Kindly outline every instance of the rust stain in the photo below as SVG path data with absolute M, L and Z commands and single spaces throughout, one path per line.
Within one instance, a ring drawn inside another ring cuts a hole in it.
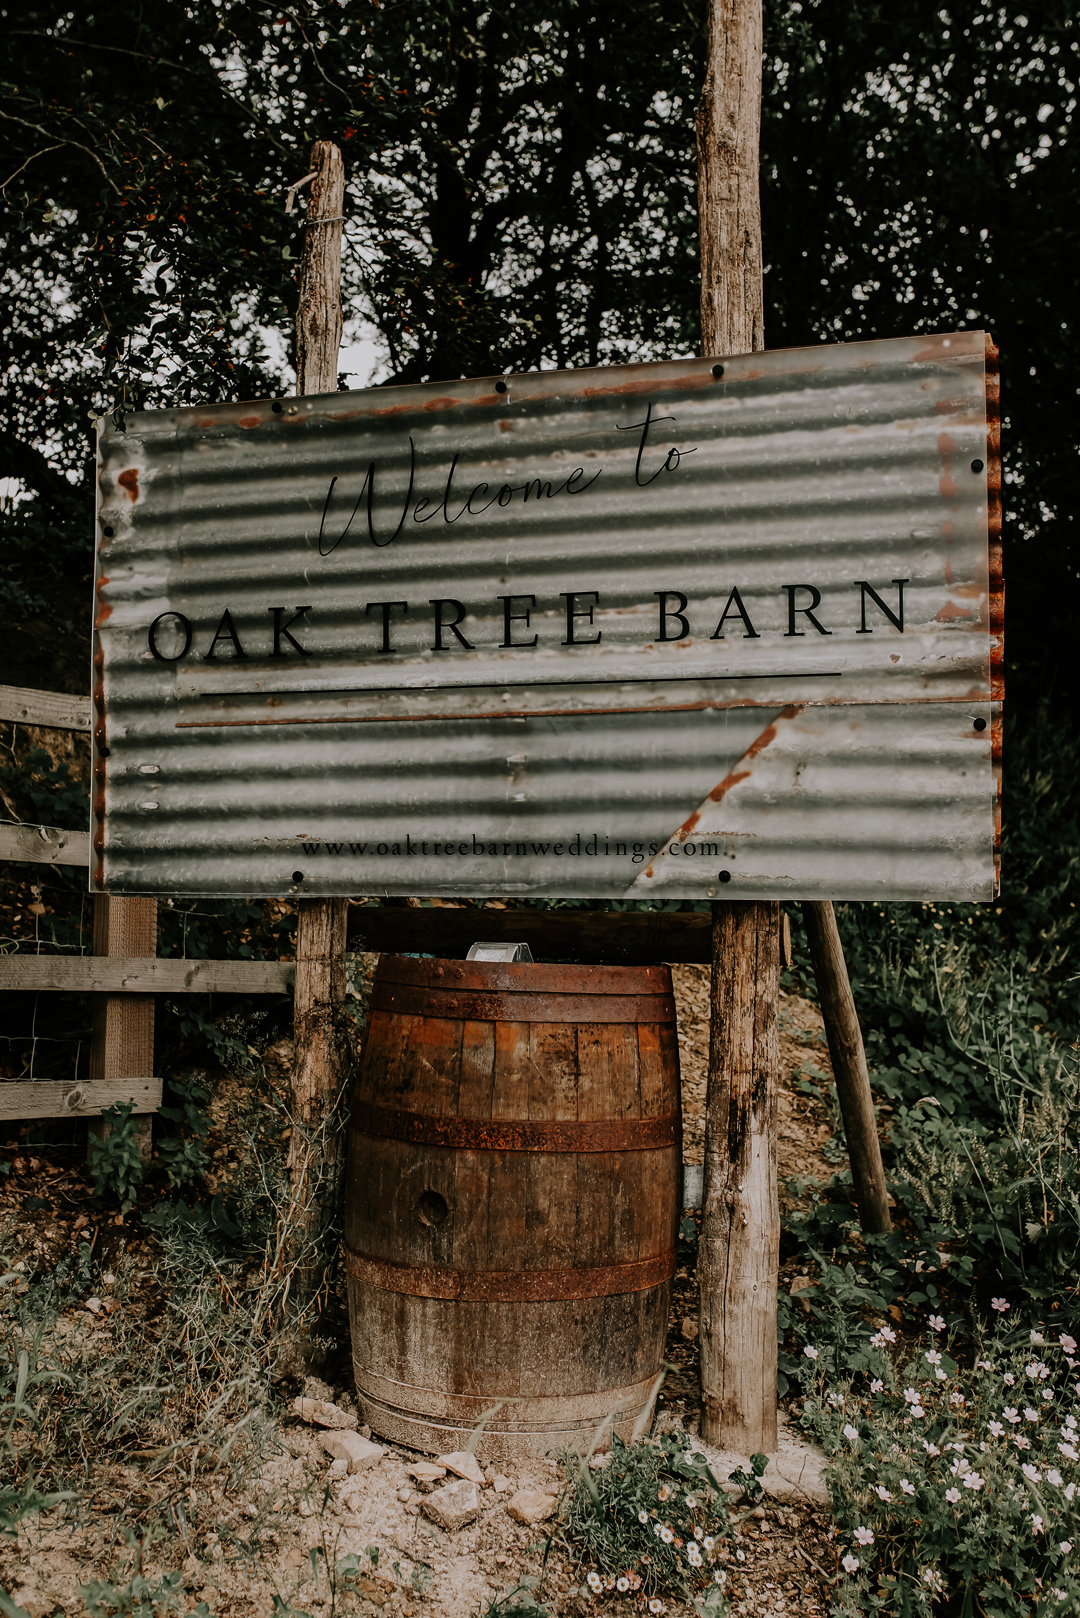
M 943 623 L 953 622 L 957 620 L 972 620 L 976 615 L 971 612 L 958 606 L 950 600 L 935 616 L 935 621 Z
M 197 420 L 195 425 L 199 428 L 210 428 L 217 425 L 216 418 L 207 418 L 203 419 Z
M 948 433 L 941 433 L 938 438 L 937 445 L 942 464 L 942 474 L 939 480 L 939 488 L 942 498 L 951 502 L 955 499 L 958 493 L 958 485 L 952 475 L 952 465 L 957 452 L 957 445 Z
M 243 428 L 248 429 L 256 428 L 262 424 L 262 418 L 258 416 L 251 416 L 238 419 L 237 425 Z
M 578 1154 L 652 1150 L 676 1145 L 679 1139 L 679 1112 L 645 1119 L 578 1121 L 543 1121 L 516 1119 L 493 1119 L 427 1114 L 373 1104 L 357 1097 L 353 1104 L 352 1127 L 360 1135 L 393 1139 L 413 1144 L 460 1150 L 530 1152 Z M 441 1028 L 431 1043 L 445 1045 L 445 1032 Z
M 804 710 L 805 704 L 794 704 L 783 707 L 776 722 L 767 727 L 754 741 L 742 756 L 739 763 L 748 763 L 757 757 L 775 738 L 778 733 L 778 728 L 780 720 L 791 720 Z M 712 791 L 709 796 L 711 802 L 720 802 L 732 788 L 752 772 L 748 770 L 730 772 Z
M 118 474 L 116 481 L 126 492 L 132 504 L 136 503 L 139 497 L 138 468 L 129 468 Z
M 992 697 L 1002 701 L 1004 694 L 1004 589 L 1001 535 L 1002 523 L 1002 485 L 1000 447 L 1000 394 L 999 351 L 988 333 L 985 339 L 984 367 L 987 435 L 987 519 L 989 560 L 989 621 L 992 633 L 990 663 Z
M 568 396 L 586 399 L 645 394 L 669 391 L 681 391 L 692 388 L 705 389 L 716 385 L 717 379 L 713 377 L 711 369 L 699 376 L 690 376 L 664 381 L 652 377 L 637 381 L 628 381 L 616 386 L 583 388 L 578 392 L 571 392 Z
M 676 1251 L 672 1249 L 641 1260 L 615 1265 L 544 1270 L 466 1270 L 398 1262 L 358 1252 L 346 1243 L 345 1260 L 349 1275 L 362 1284 L 379 1291 L 465 1302 L 546 1302 L 641 1292 L 666 1283 L 675 1273 Z
M 972 338 L 980 334 L 963 332 L 928 337 L 925 346 L 917 351 L 912 357 L 912 363 L 919 364 L 938 362 L 954 362 L 959 359 L 969 357 L 978 351 L 972 347 Z
M 374 408 L 364 413 L 372 419 L 382 419 L 405 415 L 413 414 L 419 410 L 427 411 L 453 409 L 464 403 L 464 401 L 450 398 L 439 398 L 423 403 L 414 399 L 397 405 Z M 497 395 L 493 397 L 504 403 L 504 396 Z
M 738 765 L 749 764 L 776 738 L 780 721 L 792 719 L 802 712 L 805 704 L 784 706 L 775 721 L 764 729 L 739 759 Z M 710 793 L 707 803 L 711 804 L 720 802 L 732 788 L 747 778 L 753 771 L 748 768 L 731 771 Z M 705 805 L 694 811 L 670 837 L 668 843 L 684 843 L 694 830 L 702 817 Z M 642 874 L 645 879 L 655 875 L 655 863 L 650 863 Z

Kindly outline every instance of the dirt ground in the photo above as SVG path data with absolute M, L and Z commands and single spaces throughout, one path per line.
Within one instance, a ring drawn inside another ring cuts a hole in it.
M 191 1481 L 141 1467 L 137 1454 L 98 1461 L 81 1500 L 23 1521 L 14 1537 L 0 1541 L 0 1586 L 30 1618 L 87 1612 L 79 1587 L 100 1579 L 134 1592 L 139 1573 L 158 1597 L 142 1607 L 116 1598 L 92 1610 L 151 1618 L 170 1612 L 237 1618 L 381 1614 L 388 1618 L 473 1618 L 524 1575 L 544 1575 L 539 1595 L 561 1617 L 590 1611 L 637 1612 L 632 1595 L 588 1596 L 555 1520 L 522 1527 L 506 1508 L 519 1488 L 559 1495 L 564 1479 L 555 1461 L 539 1458 L 500 1480 L 491 1471 L 479 1493 L 479 1518 L 451 1534 L 424 1516 L 422 1492 L 409 1470 L 421 1457 L 391 1444 L 369 1469 L 350 1476 L 323 1451 L 314 1428 L 288 1412 L 279 1420 L 273 1450 L 234 1493 L 193 1473 Z M 151 1321 L 162 1291 L 153 1251 L 136 1218 L 107 1214 L 94 1201 L 81 1163 L 69 1148 L 23 1147 L 15 1139 L 0 1154 L 11 1170 L 0 1182 L 1 1271 L 14 1265 L 15 1283 L 50 1270 L 81 1241 L 90 1242 L 102 1267 L 99 1295 L 69 1310 L 57 1332 L 90 1341 L 105 1359 L 118 1312 L 129 1308 Z M 838 1560 L 826 1513 L 811 1502 L 766 1502 L 741 1522 L 727 1566 L 733 1613 L 822 1618 Z M 812 1080 L 830 1072 L 819 1013 L 806 999 L 786 994 L 781 1003 L 780 1179 L 784 1198 L 798 1200 L 801 1179 L 832 1173 L 830 1121 Z M 674 972 L 679 1013 L 686 1159 L 702 1162 L 708 1037 L 708 973 L 705 967 L 679 967 Z M 674 1366 L 661 1394 L 659 1422 L 696 1432 L 698 1415 L 695 1288 L 690 1247 L 674 1287 L 668 1356 Z M 340 1354 L 318 1394 L 355 1411 L 345 1354 Z M 123 1263 L 143 1282 L 119 1299 L 111 1292 L 107 1270 Z M 327 1575 L 351 1552 L 364 1564 L 361 1574 L 346 1582 Z M 669 1599 L 662 1609 L 673 1616 L 694 1611 Z M 785 1266 L 780 1285 L 790 1288 L 796 1267 Z M 171 1597 L 161 1582 L 169 1573 L 178 1577 Z

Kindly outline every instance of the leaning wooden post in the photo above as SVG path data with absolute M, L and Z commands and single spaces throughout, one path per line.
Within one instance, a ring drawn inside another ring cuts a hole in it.
M 778 1072 L 779 906 L 775 902 L 722 902 L 714 905 L 709 1074 L 707 1087 L 703 1214 L 698 1257 L 703 1438 L 744 1454 L 777 1449 L 776 1373 L 777 1369 L 776 1307 L 779 1246 L 779 1215 L 776 1156 L 776 1099 Z M 707 72 L 697 119 L 698 189 L 702 274 L 701 298 L 702 352 L 707 357 L 743 353 L 764 348 L 762 257 L 758 168 L 762 42 L 762 0 L 710 0 Z
M 303 1237 L 294 1247 L 307 1249 L 298 1287 L 302 1296 L 309 1296 L 321 1278 L 324 1257 L 318 1252 L 320 1238 L 334 1217 L 341 1147 L 338 1114 L 347 1067 L 347 1051 L 340 1017 L 345 993 L 346 899 L 301 899 L 299 904 L 294 995 L 294 1031 L 293 1120 L 289 1157 L 293 1225 Z M 296 320 L 298 396 L 337 391 L 338 356 L 343 326 L 340 290 L 344 168 L 340 150 L 330 142 L 314 142 L 309 167 L 312 173 Z
M 887 1232 L 892 1229 L 885 1178 L 863 1041 L 832 902 L 807 902 L 802 909 L 845 1131 L 853 1181 L 864 1232 Z

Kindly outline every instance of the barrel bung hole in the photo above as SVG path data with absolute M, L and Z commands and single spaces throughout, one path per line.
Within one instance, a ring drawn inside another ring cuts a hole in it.
M 447 1202 L 438 1192 L 428 1189 L 420 1197 L 417 1204 L 417 1214 L 422 1224 L 429 1227 L 440 1227 L 447 1218 L 449 1210 Z

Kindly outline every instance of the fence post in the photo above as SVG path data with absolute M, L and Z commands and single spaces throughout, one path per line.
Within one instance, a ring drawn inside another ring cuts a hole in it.
M 95 995 L 88 1075 L 91 1081 L 125 1078 L 148 1078 L 154 1076 L 154 999 L 152 995 L 101 995 Z M 98 892 L 93 899 L 93 955 L 151 958 L 157 955 L 157 899 L 142 897 L 121 897 Z M 133 1118 L 142 1161 L 149 1162 L 152 1138 L 152 1115 Z M 105 1140 L 113 1127 L 98 1117 L 88 1120 L 90 1135 Z

